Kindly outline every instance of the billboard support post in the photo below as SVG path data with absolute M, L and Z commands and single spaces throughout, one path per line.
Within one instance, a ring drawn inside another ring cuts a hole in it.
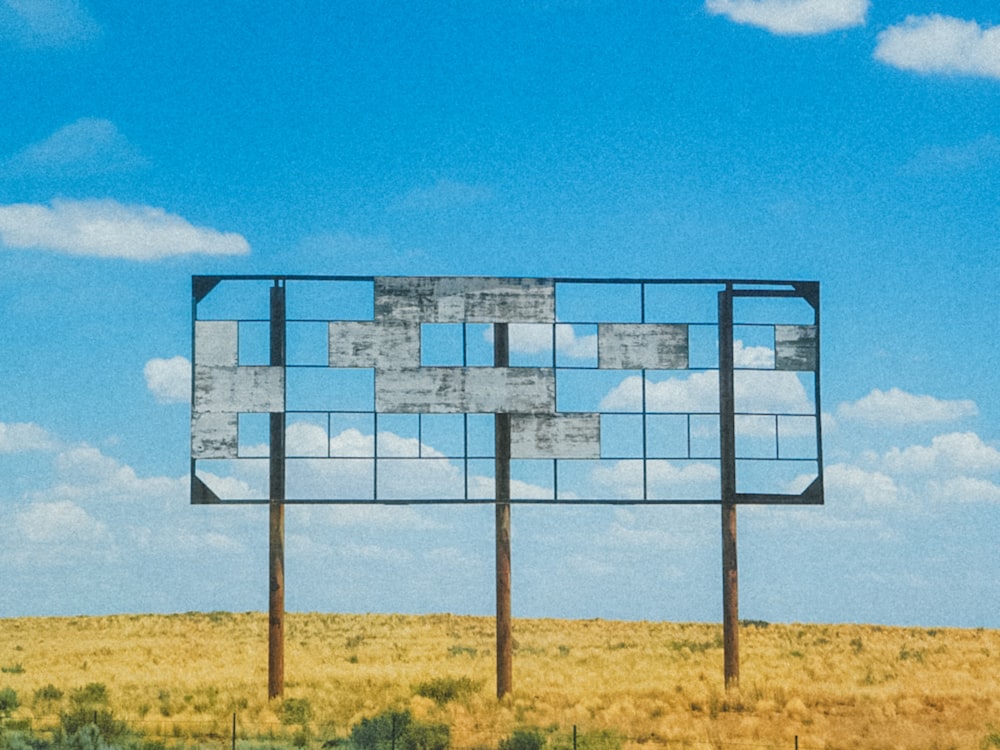
M 277 698 L 283 696 L 284 680 L 284 535 L 285 467 L 285 412 L 270 412 L 269 469 L 269 625 L 268 698 Z M 285 287 L 276 282 L 270 292 L 270 365 L 284 367 L 286 347 L 285 340 Z
M 513 649 L 511 599 L 511 517 L 510 494 L 511 418 L 509 413 L 497 413 L 494 418 L 495 440 L 496 587 L 497 673 L 497 698 L 501 699 L 512 692 L 512 655 Z M 494 367 L 509 367 L 509 346 L 508 327 L 506 323 L 497 323 L 493 325 L 494 339 Z
M 739 684 L 739 628 L 736 495 L 735 402 L 735 377 L 732 285 L 727 285 L 725 290 L 719 292 L 719 377 L 722 558 L 724 678 L 726 688 L 736 688 Z

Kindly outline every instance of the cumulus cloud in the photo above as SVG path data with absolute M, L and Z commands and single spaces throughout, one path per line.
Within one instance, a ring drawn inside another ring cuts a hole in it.
M 935 501 L 947 504 L 952 503 L 966 503 L 973 502 L 1000 503 L 1000 486 L 986 479 L 961 476 L 938 481 L 933 481 L 928 484 L 928 494 Z
M 717 499 L 719 495 L 719 468 L 711 464 L 699 462 L 671 462 L 659 460 L 648 461 L 644 473 L 641 461 L 624 460 L 605 465 L 599 465 L 593 470 L 592 478 L 604 496 L 615 499 L 625 499 L 638 500 L 643 498 L 644 479 L 648 497 L 659 499 Z
M 775 363 L 774 349 L 766 346 L 747 346 L 740 340 L 734 341 L 733 358 L 735 367 L 756 368 L 773 368 Z
M 101 38 L 102 28 L 78 0 L 0 0 L 0 39 L 6 39 L 28 48 L 68 48 L 84 45 Z
M 8 160 L 5 165 L 5 171 L 16 174 L 41 174 L 63 176 L 80 176 L 129 171 L 147 166 L 149 162 L 139 149 L 129 142 L 113 123 L 105 119 L 84 118 L 65 126 L 41 141 L 26 147 Z
M 526 324 L 514 323 L 508 325 L 509 343 L 510 351 L 525 354 L 539 354 L 551 351 L 553 343 L 553 327 L 548 324 Z M 555 324 L 555 342 L 556 350 L 567 357 L 579 359 L 584 358 L 597 359 L 597 333 L 587 334 L 579 332 L 575 326 L 568 324 Z M 484 341 L 493 342 L 493 326 L 487 326 L 483 332 Z
M 411 506 L 359 505 L 341 505 L 319 506 L 310 509 L 310 518 L 334 527 L 366 527 L 386 529 L 421 530 L 429 530 L 442 528 L 441 524 L 423 515 Z
M 186 477 L 175 478 L 161 477 L 140 477 L 132 467 L 102 453 L 98 448 L 83 443 L 65 449 L 56 456 L 55 466 L 58 483 L 51 487 L 32 491 L 25 495 L 30 501 L 67 501 L 81 503 L 89 501 L 130 503 L 142 500 L 154 500 L 169 501 L 187 497 L 188 485 Z
M 735 398 L 738 410 L 746 412 L 793 414 L 811 414 L 814 408 L 806 389 L 796 373 L 783 371 L 755 370 L 736 371 L 734 378 Z M 645 401 L 647 410 L 670 412 L 717 412 L 719 408 L 718 371 L 704 371 L 654 382 L 649 379 L 645 381 Z M 628 376 L 603 398 L 599 406 L 599 411 L 638 411 L 642 404 L 643 379 L 639 376 Z
M 78 255 L 146 261 L 184 254 L 237 255 L 249 253 L 249 244 L 240 234 L 223 233 L 211 228 L 194 226 L 182 217 L 168 213 L 164 209 L 141 205 L 125 205 L 109 199 L 76 201 L 55 199 L 51 204 L 22 204 L 0 205 L 0 240 L 7 248 L 49 250 Z
M 759 27 L 778 35 L 811 35 L 864 25 L 870 0 L 706 0 L 705 6 L 707 11 L 715 15 L 722 15 L 737 23 Z
M 951 74 L 1000 78 L 1000 27 L 982 27 L 975 21 L 934 14 L 923 16 L 908 16 L 902 24 L 889 27 L 879 34 L 874 54 L 875 59 L 897 68 L 927 74 Z
M 155 358 L 148 361 L 144 367 L 144 375 L 147 387 L 159 403 L 184 403 L 190 401 L 191 373 L 191 366 L 189 360 L 179 355 L 168 359 Z
M 9 453 L 16 453 L 32 451 L 47 451 L 55 449 L 58 444 L 58 440 L 43 428 L 33 423 L 0 423 L 0 454 Z
M 942 434 L 933 438 L 929 446 L 909 446 L 903 449 L 893 448 L 882 457 L 881 463 L 887 471 L 895 473 L 906 473 L 917 474 L 949 472 L 967 474 L 979 474 L 1000 471 L 1000 451 L 984 443 L 979 436 L 972 432 Z
M 899 489 L 894 479 L 886 473 L 875 471 L 868 471 L 859 467 L 847 464 L 836 464 L 826 468 L 824 482 L 828 503 L 844 502 L 864 506 L 888 506 L 895 505 L 899 498 Z
M 15 531 L 30 543 L 59 544 L 70 543 L 74 546 L 90 544 L 104 544 L 111 540 L 111 535 L 106 525 L 90 516 L 85 510 L 72 502 L 63 500 L 54 502 L 41 502 L 33 504 L 17 513 L 15 517 Z
M 837 409 L 837 416 L 842 419 L 877 425 L 901 425 L 953 421 L 979 414 L 976 404 L 970 400 L 943 400 L 927 395 L 916 395 L 905 392 L 897 388 L 893 388 L 887 391 L 876 389 L 866 396 L 854 402 L 841 404 Z

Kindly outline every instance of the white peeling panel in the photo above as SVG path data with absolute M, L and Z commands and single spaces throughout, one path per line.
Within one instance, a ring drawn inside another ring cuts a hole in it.
M 228 366 L 236 367 L 238 363 L 238 321 L 195 321 L 195 360 L 197 365 Z
M 817 367 L 817 328 L 813 326 L 799 326 L 775 325 L 775 367 L 779 370 L 804 371 L 815 371 Z
M 531 459 L 571 458 L 576 459 L 600 459 L 600 416 L 596 414 L 556 415 L 522 415 L 516 414 L 511 416 L 511 457 Z
M 246 412 L 263 413 L 284 411 L 284 368 L 263 366 L 243 367 L 216 367 L 196 366 L 193 405 L 193 412 Z
M 672 324 L 598 324 L 598 367 L 604 369 L 688 369 L 688 326 Z
M 383 320 L 393 319 L 427 323 L 485 323 L 502 322 L 551 323 L 555 321 L 555 289 L 552 281 L 544 279 L 469 277 L 382 277 L 375 280 L 375 318 Z
M 553 413 L 555 409 L 555 379 L 553 369 L 547 368 L 434 367 L 377 370 L 375 378 L 376 411 L 386 413 Z
M 341 321 L 329 323 L 329 366 L 334 367 L 359 368 L 388 367 L 418 367 L 420 363 L 420 324 L 407 323 L 360 321 Z
M 220 412 L 200 413 L 196 412 L 192 414 L 191 435 L 191 456 L 196 459 L 207 458 L 236 458 L 238 454 L 238 414 Z

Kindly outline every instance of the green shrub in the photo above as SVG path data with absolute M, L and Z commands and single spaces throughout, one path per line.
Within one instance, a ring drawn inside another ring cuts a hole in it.
M 353 727 L 350 734 L 351 745 L 358 750 L 394 750 L 399 746 L 399 742 L 411 721 L 411 717 L 408 711 L 400 712 L 388 711 L 374 717 L 362 719 L 360 723 Z
M 501 740 L 498 745 L 498 750 L 541 750 L 545 744 L 545 739 L 538 729 L 515 729 L 510 737 Z
M 357 750 L 448 750 L 450 743 L 450 734 L 448 726 L 443 724 L 431 724 L 414 721 L 408 711 L 388 711 L 371 718 L 366 718 L 352 728 L 350 736 L 350 745 Z
M 92 710 L 100 707 L 107 706 L 109 700 L 107 688 L 103 683 L 89 683 L 84 687 L 73 690 L 70 694 L 70 700 L 74 708 L 87 708 Z
M 448 750 L 450 743 L 450 732 L 447 724 L 434 724 L 418 722 L 412 722 L 403 737 L 402 750 Z
M 67 736 L 63 744 L 66 750 L 112 750 L 104 739 L 101 732 L 95 724 L 88 724 L 78 728 L 77 730 Z
M 467 677 L 442 677 L 418 684 L 414 690 L 416 695 L 432 699 L 439 705 L 443 706 L 449 702 L 466 698 L 479 690 L 482 683 Z
M 0 717 L 7 716 L 20 706 L 15 689 L 9 688 L 0 689 Z
M 312 716 L 312 710 L 309 700 L 305 698 L 290 698 L 284 700 L 281 707 L 281 722 L 285 725 L 304 725 L 308 723 Z
M 7 727 L 3 732 L 0 732 L 0 750 L 48 750 L 51 744 L 27 732 L 12 731 Z
M 114 719 L 112 712 L 106 709 L 98 710 L 82 707 L 60 714 L 60 725 L 67 740 L 88 727 L 93 727 L 100 736 L 101 741 L 120 738 L 128 733 L 127 725 L 123 722 Z M 93 739 L 87 735 L 79 740 L 85 744 Z M 84 747 L 77 750 L 86 750 Z

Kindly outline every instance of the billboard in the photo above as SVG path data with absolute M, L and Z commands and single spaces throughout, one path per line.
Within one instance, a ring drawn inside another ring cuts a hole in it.
M 508 444 L 510 502 L 564 504 L 823 503 L 820 373 L 819 284 L 807 281 L 440 277 L 278 276 L 198 276 L 193 278 L 191 459 L 193 503 L 267 503 L 275 500 L 275 475 L 280 473 L 281 503 L 495 503 L 498 435 Z

